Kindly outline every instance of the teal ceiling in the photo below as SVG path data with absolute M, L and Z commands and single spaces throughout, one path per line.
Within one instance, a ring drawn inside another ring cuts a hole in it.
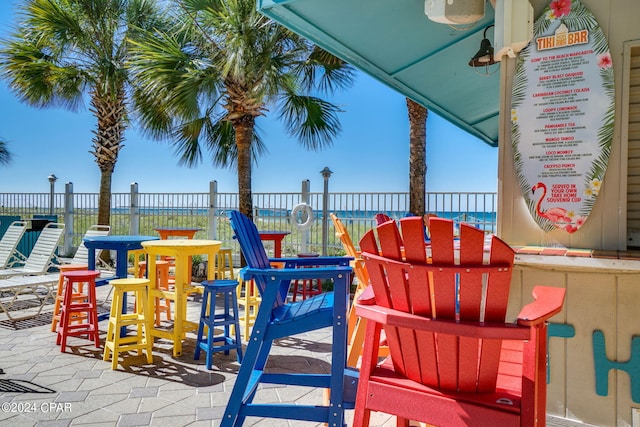
M 259 11 L 296 32 L 416 101 L 492 146 L 498 146 L 499 72 L 486 76 L 484 68 L 472 68 L 466 64 L 479 48 L 485 27 L 493 23 L 493 9 L 487 1 L 485 17 L 470 28 L 464 29 L 430 21 L 424 13 L 424 0 L 258 0 Z M 489 39 L 494 39 L 491 28 L 487 35 Z M 492 72 L 500 66 L 494 64 Z

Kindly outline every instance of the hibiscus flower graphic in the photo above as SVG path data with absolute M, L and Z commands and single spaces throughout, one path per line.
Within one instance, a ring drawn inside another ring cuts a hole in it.
M 555 0 L 551 2 L 550 7 L 555 17 L 558 18 L 569 15 L 571 11 L 571 0 Z
M 598 63 L 598 67 L 602 69 L 606 69 L 611 67 L 612 65 L 612 60 L 611 56 L 609 52 L 604 53 L 597 56 Z

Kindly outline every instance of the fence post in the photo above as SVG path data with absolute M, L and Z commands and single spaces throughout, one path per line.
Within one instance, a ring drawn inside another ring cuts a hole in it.
M 213 180 L 215 181 L 210 181 L 209 188 L 209 216 L 208 220 L 209 232 L 209 238 L 212 240 L 217 240 L 217 218 L 216 214 L 217 202 L 217 181 Z
M 328 182 L 330 177 L 333 172 L 327 167 L 326 167 L 320 172 L 324 179 L 323 200 L 323 204 L 322 231 L 322 255 L 327 256 L 328 233 Z
M 302 180 L 301 199 L 301 203 L 309 204 L 310 200 L 309 201 L 310 185 L 310 180 Z M 301 248 L 300 252 L 305 253 L 309 253 L 308 246 L 310 235 L 310 230 L 308 229 L 301 232 Z
M 139 235 L 139 226 L 140 218 L 139 207 L 139 203 L 138 184 L 134 182 L 135 183 L 131 183 L 130 196 L 130 218 L 129 235 Z
M 65 224 L 63 252 L 66 256 L 70 256 L 72 252 L 73 247 L 74 225 L 74 205 L 73 186 L 72 182 L 67 182 L 65 185 L 64 214 L 64 224 Z

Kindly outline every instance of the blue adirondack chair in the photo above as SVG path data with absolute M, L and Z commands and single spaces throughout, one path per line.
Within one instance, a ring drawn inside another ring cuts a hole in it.
M 344 426 L 344 409 L 353 408 L 357 383 L 357 373 L 346 366 L 347 338 L 347 311 L 351 270 L 348 257 L 293 258 L 279 258 L 285 264 L 283 269 L 272 268 L 261 241 L 256 226 L 246 216 L 234 210 L 230 215 L 231 225 L 247 263 L 244 273 L 246 278 L 254 278 L 262 300 L 245 354 L 221 423 L 222 427 L 241 426 L 247 416 L 324 422 L 331 426 Z M 333 327 L 331 374 L 269 373 L 264 370 L 274 340 L 326 327 Z M 260 383 L 283 384 L 330 389 L 329 405 L 256 404 L 252 402 Z M 325 293 L 294 303 L 285 303 L 288 289 L 293 279 L 308 279 L 333 280 L 335 291 Z

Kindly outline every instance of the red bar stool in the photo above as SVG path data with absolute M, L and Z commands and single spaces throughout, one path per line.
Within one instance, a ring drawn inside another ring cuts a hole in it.
M 97 310 L 97 305 L 95 289 L 95 279 L 100 275 L 100 271 L 86 270 L 77 270 L 60 273 L 64 278 L 64 297 L 60 309 L 60 320 L 57 330 L 58 330 L 56 344 L 61 345 L 61 352 L 65 352 L 67 340 L 68 336 L 85 336 L 94 341 L 96 348 L 100 347 Z M 84 321 L 72 324 L 71 320 L 75 316 L 86 315 Z M 76 293 L 74 299 L 74 284 L 77 284 L 76 289 L 82 289 L 84 293 L 83 297 Z
M 156 288 L 165 291 L 170 291 L 169 274 L 170 263 L 168 261 L 158 260 L 156 262 Z M 164 298 L 164 304 L 161 303 L 160 298 L 155 298 L 155 325 L 160 327 L 161 321 L 161 314 L 166 314 L 166 320 L 171 320 L 171 300 L 168 298 Z M 138 278 L 144 278 L 146 275 L 146 268 L 147 264 L 145 260 L 138 263 Z
M 87 264 L 63 264 L 57 266 L 60 271 L 60 273 L 54 305 L 54 309 L 52 317 L 51 332 L 57 332 L 59 321 L 60 323 L 60 308 L 64 299 L 64 272 L 72 271 L 87 270 Z M 72 296 L 73 301 L 80 302 L 86 298 L 82 288 L 82 284 L 81 282 L 79 291 Z M 80 313 L 72 316 L 71 321 L 74 322 L 82 321 L 86 316 Z
M 309 297 L 317 295 L 323 292 L 322 288 L 322 284 L 321 280 L 305 279 L 297 279 L 292 282 L 293 286 L 292 291 L 292 301 L 295 302 L 299 293 L 304 301 Z M 303 258 L 308 258 L 319 257 L 319 254 L 315 253 L 298 253 L 296 257 Z M 314 289 L 314 281 L 316 285 Z

